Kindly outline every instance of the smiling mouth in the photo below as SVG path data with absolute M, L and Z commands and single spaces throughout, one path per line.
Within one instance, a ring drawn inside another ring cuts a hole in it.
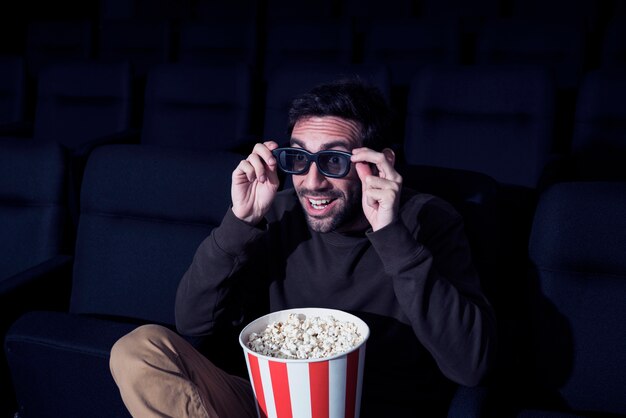
M 332 201 L 331 199 L 314 199 L 308 198 L 309 202 L 314 209 L 319 210 L 325 209 Z

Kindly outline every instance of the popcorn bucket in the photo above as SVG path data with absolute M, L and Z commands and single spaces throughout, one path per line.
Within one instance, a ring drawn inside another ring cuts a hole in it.
M 239 341 L 244 351 L 250 379 L 257 402 L 257 413 L 260 418 L 358 418 L 360 413 L 361 394 L 366 340 L 369 336 L 369 329 L 365 322 L 355 316 L 339 310 L 316 308 L 301 308 L 274 312 L 257 319 L 245 327 L 240 334 Z M 285 322 L 289 315 L 294 313 L 307 318 L 333 316 L 336 320 L 354 323 L 362 337 L 362 342 L 351 350 L 329 357 L 317 359 L 289 359 L 270 357 L 251 350 L 247 344 L 251 333 L 261 333 L 268 325 L 278 321 Z

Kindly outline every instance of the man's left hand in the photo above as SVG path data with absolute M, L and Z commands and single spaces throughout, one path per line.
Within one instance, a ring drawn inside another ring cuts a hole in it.
M 364 213 L 373 230 L 376 231 L 392 223 L 396 218 L 398 213 L 400 193 L 402 185 L 402 176 L 394 169 L 395 155 L 391 149 L 386 148 L 380 153 L 367 148 L 354 148 L 351 160 L 355 165 L 357 173 L 362 183 L 362 201 Z

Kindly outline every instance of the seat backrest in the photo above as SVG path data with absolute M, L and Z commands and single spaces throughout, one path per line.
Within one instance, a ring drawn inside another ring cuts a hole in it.
M 171 29 L 168 21 L 117 20 L 109 20 L 101 23 L 99 33 L 98 52 L 97 56 L 100 60 L 108 62 L 125 60 L 131 63 L 134 74 L 139 77 L 145 77 L 151 68 L 159 64 L 165 63 L 170 60 L 171 46 Z
M 549 75 L 541 69 L 521 67 L 476 66 L 472 67 L 429 67 L 419 72 L 412 82 L 409 94 L 404 146 L 405 158 L 409 164 L 423 164 L 470 170 L 484 173 L 503 183 L 535 188 L 552 146 L 552 130 L 554 115 L 554 89 Z
M 11 123 L 23 121 L 25 114 L 25 89 L 26 85 L 23 58 L 15 56 L 2 56 L 0 59 L 0 124 Z
M 624 100 L 626 93 L 626 74 L 622 71 L 617 70 L 613 71 L 595 71 L 588 74 L 579 92 L 576 108 L 574 132 L 572 142 L 572 152 L 579 153 L 593 151 L 594 149 L 603 150 L 608 153 L 613 152 L 626 153 L 626 104 Z
M 626 182 L 571 182 L 554 185 L 541 196 L 536 212 L 531 235 L 529 251 L 537 281 L 537 299 L 533 304 L 536 321 L 533 325 L 536 332 L 535 351 L 538 373 L 536 386 L 557 394 L 565 406 L 576 411 L 590 411 L 623 415 L 626 411 L 626 321 L 626 238 Z
M 174 300 L 178 283 L 191 262 L 199 244 L 221 220 L 230 203 L 231 173 L 242 158 L 238 154 L 216 153 L 215 154 L 140 145 L 112 145 L 95 149 L 86 168 L 81 197 L 81 211 L 78 229 L 70 310 L 79 314 L 109 315 L 172 325 L 174 321 Z
M 626 66 L 626 15 L 619 16 L 615 16 L 608 24 L 602 40 L 601 61 L 602 68 L 615 68 L 623 70 Z
M 459 36 L 455 22 L 447 20 L 420 20 L 397 19 L 375 22 L 368 26 L 364 35 L 363 50 L 363 61 L 370 64 L 385 64 L 390 68 L 392 84 L 402 86 L 406 89 L 418 69 L 426 65 L 439 64 L 456 64 L 460 62 Z
M 263 54 L 265 80 L 277 68 L 287 63 L 292 64 L 315 65 L 322 63 L 327 64 L 341 64 L 346 65 L 352 63 L 353 43 L 353 37 L 351 25 L 345 22 L 326 22 L 294 21 L 292 22 L 281 22 L 273 24 L 267 28 L 267 36 Z
M 198 22 L 211 24 L 218 22 L 229 22 L 231 21 L 240 22 L 244 21 L 254 25 L 260 20 L 260 12 L 263 8 L 263 4 L 266 0 L 233 0 L 226 2 L 217 2 L 213 0 L 196 0 L 192 2 L 192 11 L 193 19 Z
M 303 0 L 296 2 L 288 0 L 265 0 L 265 14 L 264 18 L 266 23 L 270 26 L 275 24 L 289 21 L 305 19 L 311 21 L 331 21 L 337 16 L 337 2 L 334 0 Z
M 135 6 L 134 1 L 124 0 L 100 0 L 98 3 L 98 15 L 100 19 L 105 20 L 131 19 L 135 17 Z
M 0 232 L 0 251 L 3 255 L 0 259 L 0 280 L 38 264 L 55 255 L 60 254 L 64 249 L 64 229 L 67 221 L 65 184 L 66 180 L 66 159 L 58 144 L 35 143 L 31 140 L 3 138 L 0 142 Z
M 103 63 L 89 62 L 57 65 L 43 70 L 40 76 L 35 122 L 34 137 L 39 141 L 56 141 L 70 148 L 78 146 L 91 140 L 123 131 L 130 127 L 132 86 L 129 65 L 124 63 Z
M 529 19 L 535 21 L 560 22 L 570 22 L 583 24 L 590 30 L 597 29 L 596 25 L 598 25 L 603 17 L 603 7 L 600 2 L 592 0 L 553 0 L 549 2 L 545 2 L 540 0 L 511 0 L 509 7 L 511 16 L 518 18 Z
M 268 80 L 265 101 L 265 110 L 263 134 L 264 138 L 276 140 L 280 143 L 288 140 L 287 135 L 288 110 L 293 99 L 322 83 L 335 81 L 342 78 L 350 78 L 356 76 L 377 87 L 389 102 L 391 93 L 391 83 L 389 73 L 385 65 L 349 65 L 319 64 L 317 65 L 286 65 L 274 70 Z
M 429 19 L 436 18 L 454 18 L 460 21 L 466 20 L 492 18 L 498 16 L 501 11 L 501 2 L 494 0 L 476 0 L 471 2 L 467 2 L 462 0 L 423 0 L 419 2 L 420 8 L 420 15 Z
M 195 64 L 211 64 L 215 65 L 226 64 L 245 64 L 251 67 L 256 66 L 257 54 L 257 44 L 258 38 L 256 25 L 242 19 L 241 21 L 231 21 L 213 22 L 209 24 L 193 22 L 181 23 L 180 28 L 180 33 L 177 51 L 177 62 Z
M 557 88 L 566 91 L 574 90 L 578 88 L 583 76 L 585 69 L 587 33 L 584 25 L 570 22 L 561 22 L 539 21 L 520 19 L 493 19 L 486 22 L 478 35 L 476 51 L 476 63 L 481 64 L 509 64 L 542 66 L 550 70 L 554 75 Z
M 626 77 L 622 70 L 612 69 L 594 70 L 587 74 L 577 96 L 570 152 L 552 164 L 545 179 L 548 184 L 560 181 L 577 181 L 626 180 L 626 107 L 623 98 L 626 93 Z
M 251 132 L 252 82 L 250 69 L 244 65 L 195 65 L 172 64 L 159 66 L 150 72 L 146 90 L 141 143 L 213 151 L 235 149 L 246 141 Z
M 341 15 L 353 19 L 357 24 L 357 30 L 365 28 L 369 24 L 375 22 L 380 19 L 395 19 L 413 17 L 416 12 L 414 2 L 410 0 L 390 0 L 385 2 L 381 2 L 376 0 L 343 0 L 341 3 Z
M 92 57 L 94 40 L 92 23 L 87 20 L 51 20 L 49 21 L 34 21 L 28 24 L 25 55 L 28 74 L 36 78 L 43 69 L 50 65 L 72 62 L 84 62 Z
M 134 5 L 134 17 L 141 20 L 152 21 L 161 21 L 170 20 L 175 22 L 189 20 L 192 18 L 192 0 L 130 0 Z

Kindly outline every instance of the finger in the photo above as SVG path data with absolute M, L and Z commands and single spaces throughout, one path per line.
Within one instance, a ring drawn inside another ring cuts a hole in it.
M 259 181 L 259 182 L 264 183 L 267 179 L 267 175 L 266 171 L 268 170 L 268 166 L 259 154 L 253 153 L 247 157 L 248 163 L 252 166 L 256 177 Z
M 379 205 L 377 199 L 373 197 L 371 193 L 369 192 L 364 192 L 363 197 L 366 205 L 373 209 L 377 209 Z
M 366 178 L 364 183 L 366 188 L 371 189 L 384 189 L 391 190 L 397 193 L 400 189 L 400 183 L 387 179 L 372 175 Z
M 248 182 L 252 182 L 256 179 L 256 175 L 254 167 L 250 163 L 250 162 L 246 160 L 242 160 L 233 172 L 232 176 L 232 180 L 234 184 L 239 184 L 246 181 Z
M 377 152 L 367 148 L 357 148 L 352 150 L 352 156 L 351 161 L 355 163 L 362 162 L 370 163 L 375 165 L 378 171 L 378 176 L 394 181 L 401 182 L 401 177 L 394 167 L 395 156 L 390 149 L 385 149 L 385 152 Z
M 271 140 L 263 142 L 263 146 L 264 145 L 271 151 L 279 147 L 278 143 L 274 141 Z
M 263 143 L 256 143 L 251 154 L 252 155 L 258 155 L 264 163 L 269 167 L 276 167 L 276 160 L 272 154 L 272 150 L 278 147 L 274 141 L 267 141 Z
M 396 195 L 393 190 L 385 189 L 368 189 L 365 193 L 367 205 L 375 209 L 381 208 L 393 208 L 394 203 Z

